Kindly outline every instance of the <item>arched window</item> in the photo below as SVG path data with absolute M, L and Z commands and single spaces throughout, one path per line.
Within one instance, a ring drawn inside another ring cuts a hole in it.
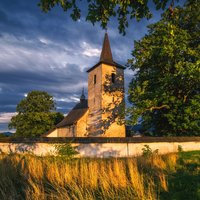
M 115 75 L 116 77 L 115 73 L 112 73 L 111 75 L 111 79 L 112 83 L 115 83 L 115 77 L 116 79 Z

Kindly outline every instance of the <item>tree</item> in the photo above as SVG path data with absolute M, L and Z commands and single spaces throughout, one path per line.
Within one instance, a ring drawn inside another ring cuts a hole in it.
M 39 136 L 52 128 L 59 122 L 63 119 L 63 115 L 59 112 L 55 112 L 55 104 L 52 96 L 47 93 L 48 92 L 40 91 L 33 91 L 29 93 L 28 93 L 27 97 L 20 102 L 17 106 L 16 110 L 18 113 L 17 115 L 11 118 L 11 121 L 9 125 L 9 128 L 16 128 L 16 132 L 15 135 L 17 136 L 30 137 Z
M 132 53 L 133 57 L 129 62 L 131 69 L 136 71 L 136 74 L 129 86 L 129 100 L 133 106 L 128 111 L 130 118 L 130 123 L 135 124 L 138 120 L 140 118 L 145 131 L 152 131 L 153 135 L 200 135 L 200 37 L 200 19 L 199 12 L 200 14 L 199 0 L 189 0 L 183 8 L 178 7 L 173 10 L 173 14 L 167 11 L 163 14 L 162 19 L 158 22 L 149 26 L 149 31 L 147 35 L 139 41 L 135 43 L 135 49 Z
M 138 21 L 143 18 L 149 19 L 152 15 L 150 11 L 149 5 L 150 1 L 146 0 L 123 0 L 125 1 L 119 0 L 89 0 L 85 1 L 77 0 L 40 0 L 40 3 L 38 4 L 43 11 L 46 12 L 50 11 L 54 7 L 58 5 L 62 7 L 64 11 L 69 12 L 72 19 L 76 21 L 81 18 L 81 12 L 85 10 L 80 8 L 87 7 L 88 12 L 86 15 L 86 20 L 90 22 L 94 25 L 95 23 L 100 22 L 102 28 L 106 29 L 108 21 L 112 17 L 117 17 L 119 23 L 118 28 L 121 33 L 125 34 L 125 30 L 128 26 L 129 20 L 134 18 Z M 155 5 L 157 10 L 165 8 L 169 1 L 173 7 L 174 0 L 153 0 L 154 5 Z

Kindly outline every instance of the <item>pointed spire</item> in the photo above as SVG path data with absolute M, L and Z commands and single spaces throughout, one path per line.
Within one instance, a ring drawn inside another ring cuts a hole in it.
M 112 54 L 111 50 L 108 36 L 107 31 L 106 32 L 104 38 L 104 40 L 101 54 L 100 59 L 100 61 L 109 62 L 113 63 L 111 62 L 113 62 Z
M 83 86 L 82 93 L 80 98 L 80 102 L 83 102 L 85 99 L 84 88 Z

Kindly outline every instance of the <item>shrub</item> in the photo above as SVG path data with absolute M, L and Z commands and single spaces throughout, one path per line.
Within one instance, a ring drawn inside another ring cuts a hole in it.
M 76 155 L 78 154 L 78 153 L 74 147 L 72 147 L 71 143 L 65 143 L 63 144 L 59 144 L 55 145 L 56 153 L 56 154 L 65 158 L 72 158 Z

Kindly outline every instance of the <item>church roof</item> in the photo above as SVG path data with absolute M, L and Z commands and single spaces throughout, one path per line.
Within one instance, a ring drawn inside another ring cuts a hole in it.
M 110 65 L 115 66 L 119 68 L 125 69 L 126 68 L 121 65 L 117 63 L 113 60 L 112 54 L 110 46 L 109 37 L 108 39 L 108 35 L 109 34 L 105 33 L 102 49 L 101 56 L 100 54 L 100 59 L 98 63 L 88 70 L 86 71 L 89 72 L 91 71 L 98 66 L 103 63 Z
M 65 127 L 71 125 L 75 124 L 87 111 L 88 109 L 88 102 L 85 98 L 85 100 L 80 101 L 68 114 L 61 122 L 56 125 L 57 128 Z
M 100 61 L 105 62 L 110 62 L 112 63 L 113 61 L 112 54 L 110 46 L 109 37 L 108 39 L 108 35 L 109 34 L 105 33 L 103 44 L 102 50 L 100 58 Z
M 99 61 L 99 62 L 89 69 L 86 71 L 89 72 L 91 71 L 101 64 L 107 64 L 112 66 L 116 66 L 118 68 L 125 69 L 125 67 L 113 61 L 111 64 L 111 62 Z

